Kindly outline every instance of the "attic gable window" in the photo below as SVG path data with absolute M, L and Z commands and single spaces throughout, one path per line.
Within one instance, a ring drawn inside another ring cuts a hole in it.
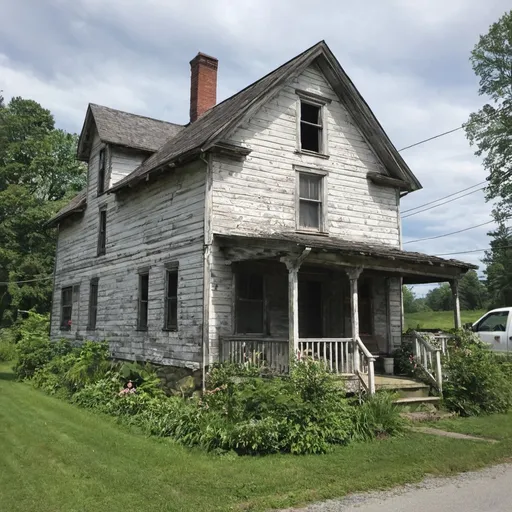
M 301 100 L 300 136 L 301 145 L 301 149 L 318 153 L 322 153 L 322 131 L 321 106 L 309 104 Z
M 105 188 L 105 148 L 102 148 L 99 152 L 98 160 L 99 162 L 98 166 L 97 187 L 97 191 L 98 195 L 104 194 Z

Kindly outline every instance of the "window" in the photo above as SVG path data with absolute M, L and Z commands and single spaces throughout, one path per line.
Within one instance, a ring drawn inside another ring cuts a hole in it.
M 322 153 L 322 132 L 323 128 L 322 123 L 322 106 L 311 104 L 301 100 L 300 103 L 300 146 L 301 150 L 311 151 L 317 153 Z
M 106 208 L 102 208 L 100 211 L 99 227 L 98 236 L 98 241 L 97 254 L 98 256 L 106 254 L 106 235 L 107 213 Z
M 479 332 L 505 332 L 507 324 L 508 316 L 508 311 L 502 311 L 491 313 L 482 320 L 479 324 L 477 330 Z
M 298 172 L 298 228 L 309 230 L 322 231 L 323 227 L 323 175 Z
M 97 315 L 98 299 L 98 295 L 99 283 L 98 278 L 95 278 L 90 281 L 89 301 L 88 324 L 88 330 L 96 330 Z
M 105 148 L 102 148 L 99 153 L 98 175 L 97 190 L 98 195 L 103 194 L 105 190 Z
M 147 330 L 148 326 L 148 304 L 149 282 L 149 272 L 139 273 L 139 284 L 138 307 L 138 315 L 137 328 L 140 330 Z
M 263 334 L 265 330 L 264 327 L 264 287 L 263 278 L 260 274 L 244 273 L 239 273 L 236 277 L 236 331 L 238 334 L 251 333 L 256 333 Z
M 73 286 L 62 288 L 61 293 L 61 330 L 71 330 L 72 314 Z
M 166 272 L 166 284 L 165 307 L 165 322 L 164 329 L 169 330 L 176 331 L 178 327 L 177 318 L 177 307 L 178 285 L 178 269 L 168 269 Z

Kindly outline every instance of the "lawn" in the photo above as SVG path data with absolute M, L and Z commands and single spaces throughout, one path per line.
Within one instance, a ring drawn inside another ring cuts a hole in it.
M 443 329 L 445 330 L 454 328 L 454 316 L 452 311 L 426 311 L 428 312 L 412 313 L 405 314 L 405 329 L 411 328 L 415 329 L 419 327 L 426 329 Z M 461 311 L 461 318 L 462 324 L 469 323 L 473 323 L 486 313 L 486 310 L 478 310 L 474 311 Z
M 496 445 L 428 436 L 412 433 L 400 438 L 339 448 L 327 455 L 315 456 L 220 457 L 181 447 L 167 439 L 148 438 L 108 418 L 85 411 L 65 402 L 45 395 L 25 383 L 16 382 L 7 365 L 1 365 L 0 373 L 0 509 L 7 511 L 70 512 L 108 510 L 112 512 L 131 510 L 154 512 L 163 511 L 197 512 L 281 508 L 317 500 L 341 496 L 351 492 L 381 488 L 419 480 L 426 474 L 446 474 L 468 470 L 504 460 L 512 455 L 512 415 L 471 420 L 455 420 L 446 425 L 455 430 L 477 431 L 502 439 Z

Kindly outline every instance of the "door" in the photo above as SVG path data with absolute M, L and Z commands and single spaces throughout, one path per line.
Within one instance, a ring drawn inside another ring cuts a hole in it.
M 319 338 L 323 337 L 323 319 L 322 282 L 313 280 L 299 280 L 299 294 L 298 298 L 299 306 L 299 338 Z
M 490 345 L 494 351 L 508 351 L 510 345 L 512 345 L 507 332 L 511 320 L 509 317 L 509 311 L 503 310 L 505 311 L 493 311 L 484 316 L 473 329 L 477 333 L 481 340 Z

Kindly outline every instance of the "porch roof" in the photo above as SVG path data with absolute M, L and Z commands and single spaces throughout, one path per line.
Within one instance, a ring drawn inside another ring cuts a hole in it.
M 319 235 L 296 233 L 275 233 L 248 236 L 242 235 L 215 235 L 220 245 L 228 250 L 227 258 L 233 261 L 241 261 L 251 259 L 273 259 L 293 253 L 299 253 L 306 247 L 310 247 L 312 250 L 305 263 L 332 264 L 346 266 L 362 266 L 362 268 L 380 270 L 404 277 L 404 283 L 410 284 L 424 282 L 436 282 L 453 279 L 465 273 L 469 270 L 479 268 L 474 265 L 454 259 L 446 259 L 422 253 L 406 251 L 385 245 L 376 245 L 351 241 Z

